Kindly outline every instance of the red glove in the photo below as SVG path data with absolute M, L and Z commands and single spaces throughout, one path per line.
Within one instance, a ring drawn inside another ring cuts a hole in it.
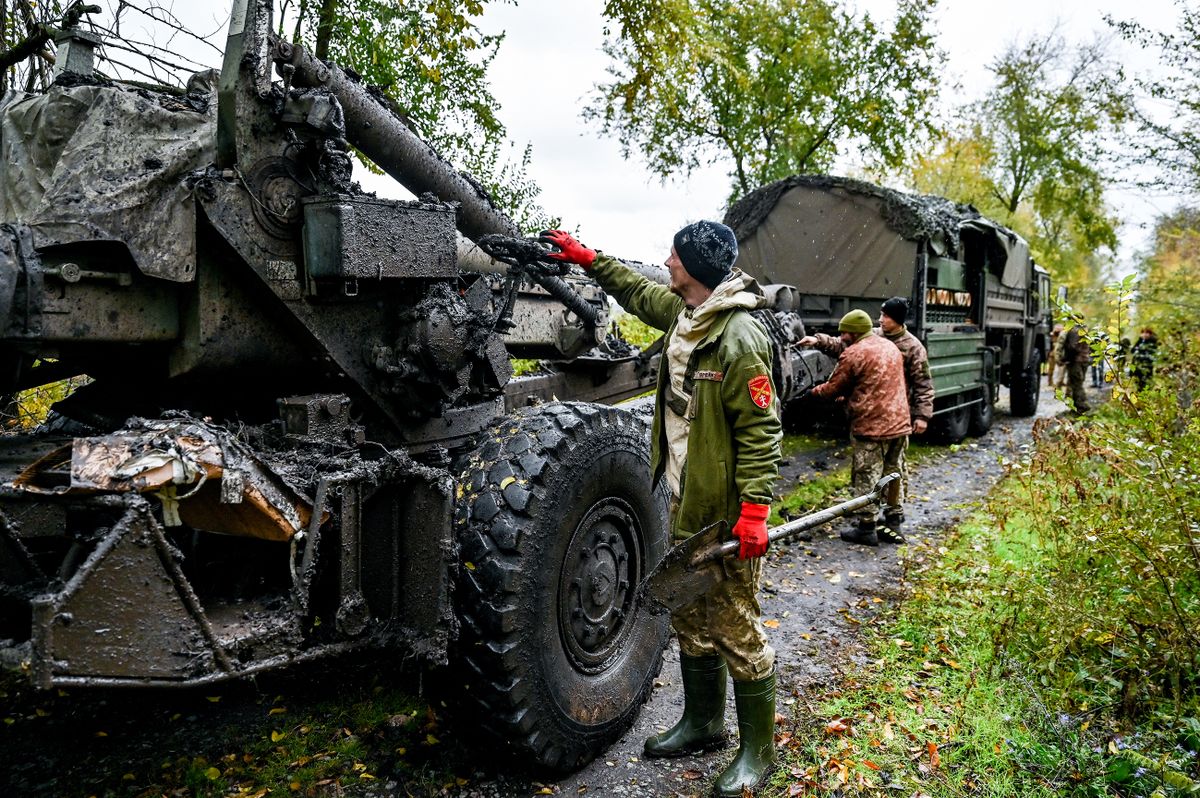
M 738 555 L 739 559 L 751 559 L 761 557 L 766 553 L 768 546 L 768 531 L 766 522 L 770 512 L 769 505 L 743 502 L 742 501 L 740 515 L 732 530 L 733 536 L 740 541 Z
M 583 246 L 565 231 L 557 230 L 547 230 L 540 234 L 539 240 L 555 247 L 560 251 L 548 253 L 547 257 L 556 260 L 580 265 L 585 269 L 590 269 L 596 257 L 596 252 Z

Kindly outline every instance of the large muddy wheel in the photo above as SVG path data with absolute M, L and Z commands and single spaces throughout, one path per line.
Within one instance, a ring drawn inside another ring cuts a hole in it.
M 1010 387 L 1010 408 L 1012 415 L 1020 417 L 1028 417 L 1036 414 L 1039 402 L 1041 385 L 1040 374 L 1041 354 L 1036 348 L 1032 353 L 1030 362 L 1025 369 L 1013 377 Z
M 614 408 L 580 403 L 556 403 L 518 413 L 502 421 L 473 455 L 462 476 L 456 519 L 461 561 L 456 597 L 462 627 L 455 658 L 480 725 L 514 747 L 526 762 L 560 773 L 582 766 L 628 729 L 650 692 L 668 637 L 668 617 L 652 614 L 639 604 L 637 586 L 668 549 L 667 496 L 650 481 L 648 425 L 635 415 Z

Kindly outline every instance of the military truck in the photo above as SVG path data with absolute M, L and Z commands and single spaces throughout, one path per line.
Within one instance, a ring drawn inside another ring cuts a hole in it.
M 7 396 L 82 374 L 89 382 L 56 405 L 47 424 L 32 433 L 0 435 L 0 663 L 22 669 L 36 686 L 172 688 L 234 679 L 319 658 L 375 649 L 407 662 L 456 668 L 480 724 L 530 763 L 561 772 L 585 763 L 629 727 L 651 688 L 668 635 L 667 617 L 646 611 L 636 587 L 667 550 L 666 495 L 649 473 L 648 424 L 640 413 L 610 405 L 654 386 L 658 356 L 636 350 L 609 332 L 608 297 L 585 275 L 547 258 L 471 179 L 444 161 L 354 75 L 276 36 L 270 0 L 239 0 L 233 8 L 222 70 L 195 75 L 181 93 L 104 79 L 91 68 L 98 37 L 66 25 L 57 35 L 56 81 L 44 94 L 8 93 L 0 106 L 0 394 Z M 769 286 L 778 309 L 759 312 L 776 343 L 775 375 L 781 397 L 802 393 L 823 367 L 816 352 L 795 352 L 794 288 Z M 352 182 L 352 150 L 369 159 L 413 191 L 414 201 L 382 201 Z M 512 378 L 513 357 L 544 359 L 551 367 L 532 377 Z M 663 283 L 666 270 L 637 265 Z
M 1016 233 L 982 216 L 974 208 L 934 196 L 911 195 L 853 179 L 820 175 L 801 175 L 780 180 L 748 194 L 729 209 L 725 220 L 736 232 L 740 245 L 739 266 L 763 282 L 796 285 L 791 305 L 780 309 L 792 311 L 808 331 L 835 334 L 840 316 L 857 307 L 876 317 L 884 300 L 897 295 L 910 298 L 909 328 L 927 348 L 935 389 L 933 434 L 956 443 L 969 433 L 979 435 L 991 427 L 999 386 L 1008 386 L 1012 414 L 1031 417 L 1038 407 L 1040 365 L 1048 354 L 1052 314 L 1049 274 L 1030 257 L 1028 244 Z

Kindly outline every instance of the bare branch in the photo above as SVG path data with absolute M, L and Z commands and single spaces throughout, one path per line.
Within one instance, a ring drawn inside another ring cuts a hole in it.
M 186 28 L 171 14 L 167 10 L 157 6 L 151 6 L 147 8 L 143 8 L 127 0 L 120 0 L 117 16 L 126 8 L 143 15 L 156 22 L 200 41 L 218 53 L 223 55 L 223 49 L 210 42 L 208 37 L 216 35 L 224 26 L 219 27 L 210 34 L 199 34 Z

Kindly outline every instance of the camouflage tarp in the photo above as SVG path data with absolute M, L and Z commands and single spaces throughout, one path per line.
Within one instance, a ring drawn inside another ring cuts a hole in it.
M 190 281 L 195 275 L 195 203 L 184 177 L 209 165 L 214 159 L 216 104 L 214 91 L 216 72 L 194 75 L 186 97 L 95 81 L 69 81 L 52 86 L 45 94 L 31 95 L 11 91 L 0 100 L 0 150 L 3 154 L 3 169 L 0 173 L 0 221 L 25 223 L 33 229 L 36 247 L 88 240 L 124 241 L 142 273 L 175 281 Z
M 1003 283 L 1022 285 L 1021 269 L 1028 265 L 1028 247 L 1017 235 L 981 216 L 974 208 L 938 196 L 909 194 L 852 179 L 821 175 L 797 175 L 769 184 L 749 194 L 730 208 L 724 220 L 737 234 L 740 250 L 738 265 L 764 283 L 791 283 L 807 294 L 877 298 L 909 294 L 913 286 L 913 272 L 919 242 L 928 242 L 930 254 L 963 259 L 961 231 L 967 225 L 987 240 L 985 246 L 991 268 L 1004 272 Z

